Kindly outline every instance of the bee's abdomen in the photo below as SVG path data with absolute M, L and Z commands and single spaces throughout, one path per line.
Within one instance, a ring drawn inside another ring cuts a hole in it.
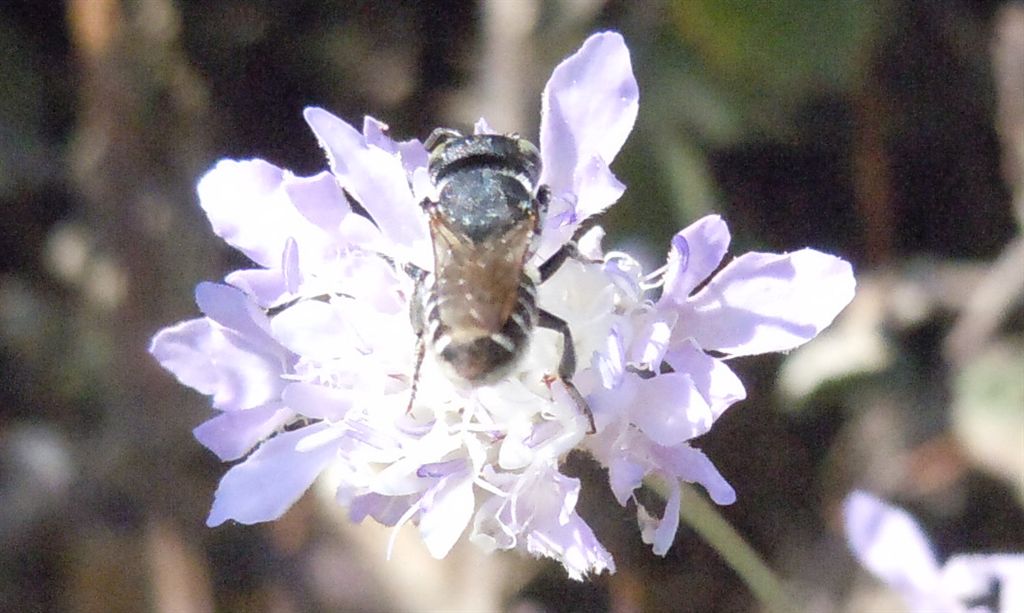
M 536 325 L 537 313 L 535 289 L 532 281 L 523 274 L 513 311 L 498 331 L 489 333 L 476 330 L 465 330 L 444 320 L 441 310 L 435 302 L 427 308 L 427 328 L 431 347 L 437 360 L 450 379 L 473 386 L 485 385 L 496 382 L 507 375 L 526 352 L 532 331 Z

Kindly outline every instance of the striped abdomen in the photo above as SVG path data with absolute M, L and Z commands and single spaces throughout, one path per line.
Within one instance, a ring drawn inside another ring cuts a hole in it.
M 525 274 L 520 273 L 520 278 L 510 310 L 499 308 L 492 293 L 495 283 L 483 286 L 463 282 L 459 280 L 438 282 L 431 288 L 425 307 L 426 321 L 426 337 L 435 357 L 450 379 L 473 386 L 485 385 L 496 382 L 508 374 L 521 356 L 525 354 L 531 334 L 537 322 L 536 291 L 533 281 Z

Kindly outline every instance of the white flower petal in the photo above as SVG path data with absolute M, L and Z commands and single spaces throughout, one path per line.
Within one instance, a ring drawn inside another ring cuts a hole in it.
M 605 351 L 594 352 L 592 360 L 592 368 L 599 373 L 602 386 L 609 390 L 617 388 L 621 384 L 625 374 L 626 362 L 625 351 L 623 344 L 622 336 L 617 327 L 613 327 L 612 333 L 607 336 Z
M 929 542 L 917 523 L 909 514 L 863 491 L 853 491 L 844 502 L 844 517 L 847 537 L 851 549 L 864 566 L 884 581 L 902 592 L 923 593 L 941 591 L 939 580 L 939 567 Z
M 355 345 L 358 339 L 352 327 L 352 323 L 344 318 L 344 312 L 334 304 L 314 300 L 301 302 L 289 307 L 274 317 L 271 323 L 274 337 L 290 350 L 299 355 L 321 361 L 359 353 L 369 353 L 370 347 Z
M 574 212 L 574 221 L 579 221 L 600 213 L 619 200 L 626 189 L 625 185 L 619 181 L 611 171 L 606 160 L 595 156 L 579 166 L 575 177 L 576 191 L 576 204 Z
M 941 581 L 946 591 L 962 602 L 983 600 L 998 594 L 998 602 L 988 602 L 998 607 L 994 610 L 1005 612 L 1016 611 L 1024 611 L 1024 554 L 962 554 L 952 556 L 943 567 Z
M 644 314 L 634 322 L 637 329 L 636 336 L 630 344 L 627 359 L 629 363 L 653 372 L 657 370 L 665 359 L 665 355 L 671 339 L 671 331 L 676 319 L 674 313 L 658 310 L 654 310 Z
M 385 496 L 373 492 L 353 498 L 349 501 L 340 500 L 338 501 L 349 508 L 349 517 L 354 523 L 359 523 L 367 516 L 371 517 L 382 525 L 391 527 L 395 526 L 410 509 L 415 500 L 413 496 Z
M 630 408 L 635 405 L 641 380 L 635 373 L 627 372 L 623 377 L 620 384 L 614 389 L 606 389 L 600 386 L 588 393 L 587 400 L 599 429 L 603 430 L 605 425 L 624 420 L 628 417 Z M 576 382 L 581 383 L 589 373 L 585 372 L 577 378 Z
M 731 236 L 727 226 L 720 216 L 710 215 L 698 220 L 673 237 L 668 257 L 662 301 L 672 301 L 678 304 L 683 304 L 694 289 L 712 274 L 719 265 L 727 252 L 731 240 Z
M 270 323 L 264 312 L 242 292 L 230 286 L 212 283 L 200 283 L 195 292 L 197 305 L 206 316 L 219 324 L 254 340 L 258 339 L 273 343 L 270 337 Z
M 294 237 L 289 237 L 286 241 L 282 254 L 280 267 L 286 291 L 291 295 L 295 295 L 304 281 L 306 276 L 303 271 L 300 261 L 300 256 L 298 243 Z M 322 264 L 319 260 L 319 256 L 325 255 L 322 252 L 307 259 Z
M 293 203 L 297 211 L 309 221 L 326 232 L 330 232 L 338 227 L 345 216 L 354 214 L 333 174 L 327 170 L 310 177 L 293 179 L 284 183 L 285 192 Z
M 665 360 L 678 372 L 687 373 L 710 406 L 713 418 L 717 419 L 728 407 L 746 397 L 746 392 L 741 381 L 727 364 L 706 354 L 691 339 L 687 339 L 665 355 Z
M 716 350 L 735 356 L 790 350 L 810 340 L 831 323 L 839 313 L 853 299 L 855 284 L 850 264 L 839 258 L 810 249 L 784 255 L 749 253 L 734 260 L 687 302 L 689 309 L 682 310 L 676 331 L 694 337 L 702 348 Z
M 671 479 L 667 481 L 669 492 L 662 518 L 651 522 L 644 526 L 642 532 L 642 538 L 645 543 L 652 545 L 653 553 L 660 556 L 666 555 L 674 541 L 677 532 L 680 519 L 681 488 L 677 481 Z
M 230 469 L 222 479 L 215 495 L 214 503 L 207 521 L 208 526 L 216 526 L 228 520 L 234 520 L 244 524 L 250 524 L 277 519 L 300 498 L 336 454 L 334 446 L 326 446 L 303 452 L 296 451 L 296 445 L 304 438 L 327 428 L 327 424 L 316 424 L 297 430 L 279 434 L 265 442 L 243 462 Z
M 205 422 L 193 430 L 193 434 L 199 442 L 212 451 L 223 461 L 233 461 L 245 455 L 262 440 L 270 435 L 294 417 L 294 412 L 279 402 L 275 402 L 263 406 L 242 410 L 225 411 Z
M 323 254 L 324 265 L 330 266 L 340 250 L 357 248 L 373 252 L 386 253 L 391 249 L 382 238 L 380 230 L 370 219 L 353 211 L 335 177 L 332 173 L 325 171 L 313 177 L 307 178 L 296 178 L 285 183 L 285 189 L 300 214 L 323 231 L 330 239 Z
M 212 397 L 213 407 L 224 410 L 246 409 L 264 405 L 280 398 L 284 383 L 281 377 L 290 358 L 283 349 L 274 350 L 262 339 L 252 339 L 218 325 L 206 318 L 183 322 L 162 330 L 154 336 L 148 351 L 182 383 Z
M 286 284 L 284 276 L 280 269 L 247 269 L 234 271 L 224 278 L 227 283 L 239 289 L 248 295 L 262 308 L 271 308 L 279 305 L 293 298 Z
M 370 116 L 364 116 L 362 133 L 365 143 L 370 146 L 376 147 L 392 154 L 398 152 L 398 144 L 393 141 L 387 134 L 390 126 Z
M 548 185 L 557 197 L 567 193 L 579 195 L 584 179 L 602 175 L 619 151 L 633 127 L 638 109 L 638 86 L 633 75 L 629 52 L 621 36 L 614 32 L 603 32 L 589 37 L 578 51 L 556 67 L 543 92 L 540 145 L 544 163 L 541 182 Z M 580 209 L 591 213 L 611 203 L 587 203 L 581 198 L 579 202 Z
M 689 374 L 676 372 L 664 374 L 647 379 L 639 379 L 637 386 L 638 392 L 630 410 L 630 419 L 654 442 L 663 446 L 670 446 L 678 444 L 707 432 L 713 423 L 714 417 L 706 401 L 696 388 Z
M 688 444 L 682 444 L 669 448 L 663 447 L 655 448 L 652 454 L 659 469 L 667 474 L 691 483 L 702 485 L 715 503 L 721 505 L 728 505 L 736 502 L 736 493 L 703 452 L 692 447 Z
M 503 440 L 500 444 L 497 466 L 505 470 L 520 470 L 530 465 L 536 457 L 536 450 L 530 443 L 534 442 L 528 439 L 535 434 L 537 426 L 528 416 L 510 422 Z
M 526 536 L 526 548 L 531 554 L 553 558 L 562 564 L 571 579 L 582 581 L 587 575 L 605 572 L 615 573 L 615 566 L 612 555 L 599 543 L 591 528 L 575 513 L 569 522 L 560 525 L 546 524 L 543 529 L 538 529 L 528 532 Z
M 286 176 L 285 171 L 263 160 L 236 161 L 223 159 L 199 181 L 198 188 L 200 204 L 206 213 L 216 234 L 260 265 L 270 267 L 277 265 L 292 224 L 287 198 L 280 188 Z
M 397 149 L 400 156 L 407 175 L 411 176 L 419 172 L 425 172 L 428 164 L 429 155 L 422 143 L 417 138 L 397 143 Z M 415 200 L 420 203 L 420 197 L 416 194 Z
M 609 472 L 609 482 L 613 493 L 620 505 L 626 506 L 633 492 L 642 484 L 642 480 L 646 475 L 646 470 L 644 466 L 622 455 L 612 455 L 608 466 Z
M 288 385 L 282 392 L 282 399 L 289 408 L 308 418 L 336 421 L 343 419 L 354 403 L 354 398 L 351 390 L 335 388 L 304 382 L 295 382 Z
M 463 474 L 445 478 L 434 496 L 429 507 L 423 509 L 419 522 L 419 530 L 430 554 L 436 559 L 444 558 L 461 536 L 473 515 L 475 508 L 475 502 L 472 479 Z
M 386 238 L 402 249 L 397 255 L 404 256 L 419 265 L 430 254 L 427 228 L 425 218 L 409 187 L 408 179 L 401 157 L 394 152 L 367 143 L 365 137 L 344 121 L 323 109 L 310 107 L 305 110 L 305 118 L 328 155 L 332 170 L 342 187 L 349 191 L 369 213 Z

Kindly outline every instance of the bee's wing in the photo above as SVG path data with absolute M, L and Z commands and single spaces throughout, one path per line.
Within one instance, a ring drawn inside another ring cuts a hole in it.
M 536 228 L 536 220 L 527 219 L 500 235 L 475 243 L 446 224 L 440 216 L 433 216 L 430 224 L 435 256 L 435 275 L 437 296 L 441 311 L 441 318 L 452 330 L 453 334 L 480 336 L 498 332 L 505 325 L 516 303 L 525 259 Z

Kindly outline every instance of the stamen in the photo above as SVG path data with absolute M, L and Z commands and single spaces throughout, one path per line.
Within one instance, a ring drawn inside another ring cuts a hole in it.
M 494 485 L 484 479 L 480 475 L 473 478 L 473 483 L 482 489 L 502 498 L 507 498 L 508 494 Z
M 665 277 L 668 270 L 668 264 L 666 264 L 645 275 L 640 283 L 640 288 L 645 291 L 659 288 L 663 286 L 665 282 Z

